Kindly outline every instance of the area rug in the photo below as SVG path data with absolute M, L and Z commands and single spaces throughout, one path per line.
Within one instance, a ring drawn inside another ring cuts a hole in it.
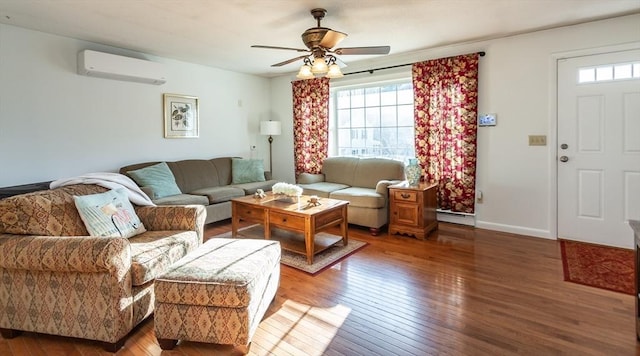
M 308 264 L 305 255 L 292 252 L 283 249 L 281 259 L 282 264 L 295 268 L 311 275 L 315 275 L 327 269 L 368 245 L 369 243 L 349 238 L 347 246 L 342 246 L 341 242 L 315 255 L 312 265 Z M 264 228 L 260 225 L 255 225 L 239 229 L 237 238 L 249 238 L 264 239 Z M 212 236 L 215 238 L 231 238 L 231 231 L 220 235 Z M 315 236 L 321 236 L 325 232 L 320 232 Z
M 634 280 L 634 251 L 629 249 L 625 249 L 587 243 L 565 240 L 560 240 L 565 281 L 596 287 L 632 295 L 635 293 Z

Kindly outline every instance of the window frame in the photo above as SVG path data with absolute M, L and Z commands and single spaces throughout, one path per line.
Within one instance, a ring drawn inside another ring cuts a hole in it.
M 365 92 L 371 88 L 380 88 L 391 85 L 407 84 L 411 85 L 411 91 L 413 94 L 413 85 L 411 76 L 409 75 L 396 76 L 396 78 L 384 80 L 376 80 L 364 81 L 360 80 L 353 84 L 337 85 L 332 84 L 330 89 L 329 114 L 329 130 L 328 155 L 331 157 L 340 156 L 339 148 L 338 133 L 339 128 L 338 125 L 338 91 L 361 89 Z M 377 155 L 373 156 L 369 155 L 354 154 L 348 156 L 363 157 L 374 157 L 387 158 L 405 161 L 406 159 L 414 156 L 415 151 L 406 156 L 398 157 L 397 155 L 393 156 Z M 379 104 L 368 108 L 373 108 L 394 107 L 397 115 L 398 111 L 398 107 L 408 105 L 405 103 L 400 105 L 397 101 L 392 105 L 385 105 Z M 412 124 L 411 129 L 415 138 L 415 124 L 412 119 Z M 362 108 L 366 112 L 367 108 L 366 101 Z M 396 120 L 396 125 L 387 127 L 406 127 L 404 126 L 399 126 Z M 414 109 L 413 100 L 411 100 L 412 113 Z M 382 121 L 377 128 L 383 128 Z M 355 131 L 351 130 L 351 136 Z M 412 150 L 416 149 L 412 144 Z M 350 109 L 354 108 L 350 105 Z

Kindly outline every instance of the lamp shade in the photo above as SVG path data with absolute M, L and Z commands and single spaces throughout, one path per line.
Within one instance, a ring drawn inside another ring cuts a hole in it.
M 316 57 L 313 62 L 313 64 L 311 70 L 312 73 L 326 73 L 328 70 L 328 66 L 323 57 Z
M 296 77 L 300 79 L 310 79 L 314 78 L 314 74 L 312 73 L 311 68 L 310 66 L 305 64 L 306 65 L 302 65 Z
M 271 136 L 276 135 L 276 136 L 281 134 L 281 122 L 279 121 L 261 121 L 260 124 L 260 134 L 263 135 L 267 135 Z
M 334 63 L 330 65 L 328 71 L 326 75 L 327 78 L 338 78 L 343 77 L 343 74 L 340 69 L 339 65 Z

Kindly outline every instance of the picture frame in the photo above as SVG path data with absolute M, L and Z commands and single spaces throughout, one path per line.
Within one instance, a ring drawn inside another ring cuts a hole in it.
M 199 138 L 199 97 L 184 95 L 164 93 L 163 98 L 164 134 L 164 138 Z

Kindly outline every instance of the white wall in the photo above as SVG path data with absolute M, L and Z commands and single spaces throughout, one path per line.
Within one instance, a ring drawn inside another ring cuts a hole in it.
M 258 133 L 259 120 L 269 119 L 269 79 L 163 58 L 154 57 L 101 45 L 0 24 L 0 187 L 44 181 L 96 171 L 116 171 L 121 166 L 142 161 L 235 156 L 263 158 L 268 165 L 268 144 Z M 76 75 L 76 56 L 83 48 L 147 59 L 163 63 L 166 69 L 167 83 L 160 86 Z M 171 93 L 198 96 L 200 106 L 200 137 L 196 139 L 163 139 L 162 93 Z M 250 151 L 250 145 L 258 145 L 257 151 Z
M 431 49 L 409 54 L 390 56 L 345 68 L 345 73 L 486 50 L 486 56 L 480 59 L 479 87 L 479 113 L 498 113 L 498 125 L 494 127 L 481 127 L 478 134 L 477 189 L 484 192 L 484 202 L 476 206 L 476 226 L 496 230 L 550 238 L 556 238 L 555 195 L 555 157 L 556 153 L 555 130 L 555 59 L 559 53 L 587 49 L 597 50 L 602 47 L 640 41 L 640 14 L 505 38 Z M 294 178 L 293 154 L 291 81 L 295 74 L 271 79 L 271 105 L 273 116 L 283 121 L 283 132 L 290 135 L 278 137 L 274 144 L 274 170 L 280 179 L 293 182 Z M 528 147 L 528 135 L 547 135 L 548 143 L 546 147 Z M 369 76 L 372 81 L 388 75 L 382 71 L 372 74 L 363 74 L 358 76 Z M 347 75 L 344 80 L 355 80 Z

